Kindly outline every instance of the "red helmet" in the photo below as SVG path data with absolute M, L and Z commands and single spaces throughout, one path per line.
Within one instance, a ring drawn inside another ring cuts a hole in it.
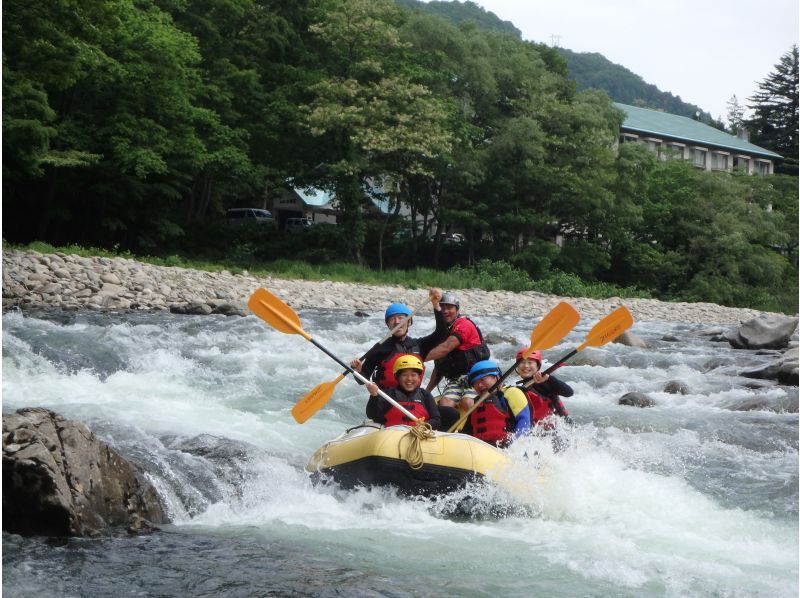
M 533 360 L 538 362 L 540 368 L 541 367 L 542 361 L 542 357 L 540 351 L 534 350 L 528 355 L 527 359 Z M 517 362 L 522 358 L 524 353 L 530 348 L 524 347 L 517 352 L 516 357 Z

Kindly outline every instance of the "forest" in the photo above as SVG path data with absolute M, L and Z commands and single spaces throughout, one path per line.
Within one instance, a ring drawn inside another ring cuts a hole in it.
M 567 61 L 556 49 L 483 27 L 468 19 L 457 23 L 385 0 L 99 0 L 35 3 L 3 2 L 3 239 L 9 243 L 73 243 L 153 255 L 179 254 L 214 259 L 236 257 L 259 264 L 284 257 L 324 263 L 344 259 L 377 268 L 470 268 L 491 262 L 540 280 L 556 273 L 637 289 L 654 297 L 797 312 L 797 47 L 791 49 L 766 73 L 752 127 L 754 142 L 789 157 L 787 173 L 766 177 L 720 172 L 706 174 L 681 161 L 661 161 L 640 146 L 616 143 L 623 116 L 603 90 L 580 89 L 569 77 Z M 323 188 L 336 196 L 337 224 L 299 236 L 272 230 L 230 230 L 221 223 L 226 207 L 265 206 L 290 186 Z M 401 217 L 374 217 L 365 210 L 368 181 L 377 182 L 396 213 L 404 206 L 423 223 L 414 229 Z M 444 233 L 463 232 L 465 243 L 446 245 Z

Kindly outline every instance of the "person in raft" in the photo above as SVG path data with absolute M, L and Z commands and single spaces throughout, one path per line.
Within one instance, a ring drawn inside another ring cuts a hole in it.
M 399 384 L 395 387 L 384 389 L 385 393 L 404 407 L 417 418 L 430 424 L 433 429 L 438 430 L 441 425 L 441 418 L 437 404 L 431 393 L 421 388 L 422 376 L 424 370 L 422 362 L 416 355 L 402 355 L 394 361 L 393 374 Z M 379 386 L 374 382 L 368 382 L 366 387 L 370 394 L 366 409 L 366 416 L 376 422 L 386 426 L 407 425 L 414 425 L 414 422 L 388 401 L 378 395 Z
M 413 338 L 408 334 L 414 318 L 411 318 L 384 342 L 375 344 L 366 354 L 363 360 L 355 359 L 351 361 L 351 367 L 362 374 L 366 378 L 374 381 L 383 390 L 396 387 L 398 383 L 393 374 L 394 361 L 402 355 L 411 354 L 420 356 L 423 361 L 430 350 L 446 338 L 449 327 L 443 316 L 440 304 L 442 293 L 439 289 L 431 288 L 429 294 L 434 313 L 436 326 L 433 332 L 425 337 Z M 404 303 L 391 303 L 385 311 L 385 325 L 391 330 L 405 317 L 411 316 L 411 310 Z
M 527 398 L 524 392 L 516 386 L 506 387 L 501 386 L 474 409 L 470 416 L 471 433 L 474 437 L 499 447 L 506 447 L 516 438 L 531 431 L 531 413 Z M 494 361 L 484 360 L 476 363 L 470 368 L 468 375 L 469 384 L 478 394 L 489 390 L 501 376 L 500 368 Z
M 516 370 L 521 379 L 515 384 L 520 388 L 531 382 L 533 383 L 524 390 L 532 411 L 532 421 L 534 426 L 544 430 L 551 430 L 554 426 L 554 415 L 562 417 L 569 421 L 568 413 L 560 397 L 571 397 L 574 391 L 569 385 L 550 375 L 541 373 L 542 357 L 540 351 L 533 351 L 522 361 L 517 365 Z M 521 359 L 528 347 L 519 350 L 516 356 L 516 360 Z
M 480 330 L 470 318 L 459 315 L 460 303 L 454 292 L 445 292 L 439 301 L 445 321 L 449 327 L 446 338 L 426 355 L 426 361 L 433 359 L 435 366 L 426 389 L 430 391 L 443 379 L 448 380 L 438 404 L 446 424 L 450 419 L 450 413 L 456 416 L 450 423 L 454 423 L 458 416 L 456 408 L 460 405 L 463 410 L 467 410 L 472 406 L 477 395 L 467 382 L 466 375 L 473 364 L 489 358 L 490 352 Z

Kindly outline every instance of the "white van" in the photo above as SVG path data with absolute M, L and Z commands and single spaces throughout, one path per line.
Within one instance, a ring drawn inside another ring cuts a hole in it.
M 285 231 L 291 233 L 298 233 L 307 232 L 314 225 L 312 220 L 308 218 L 289 218 L 286 222 L 285 227 Z
M 234 225 L 261 224 L 274 224 L 274 219 L 272 214 L 269 210 L 254 208 L 233 208 L 226 211 L 226 223 Z

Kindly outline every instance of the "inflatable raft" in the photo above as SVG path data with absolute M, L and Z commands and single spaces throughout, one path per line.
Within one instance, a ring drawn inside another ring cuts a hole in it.
M 431 438 L 415 439 L 408 426 L 397 426 L 386 428 L 374 423 L 366 423 L 348 430 L 340 436 L 326 443 L 314 453 L 306 467 L 315 480 L 331 480 L 348 489 L 363 486 L 393 486 L 405 495 L 427 495 L 445 493 L 464 486 L 468 483 L 496 479 L 509 464 L 509 457 L 502 451 L 476 438 L 458 433 L 434 432 Z

